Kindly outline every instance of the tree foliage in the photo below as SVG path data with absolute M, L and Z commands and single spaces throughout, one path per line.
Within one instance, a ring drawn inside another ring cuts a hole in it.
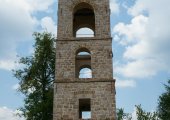
M 137 105 L 135 106 L 136 110 L 136 114 L 135 115 L 136 117 L 133 116 L 132 118 L 132 114 L 128 113 L 126 113 L 125 114 L 124 109 L 120 108 L 122 109 L 117 109 L 117 120 L 133 120 L 131 119 L 136 120 L 136 119 L 139 120 L 160 120 L 158 117 L 158 113 L 156 112 L 147 112 L 142 109 L 141 105 Z
M 33 55 L 26 57 L 21 57 L 19 61 L 20 64 L 23 64 L 23 67 L 20 69 L 14 70 L 14 76 L 19 80 L 20 88 L 19 86 L 19 91 L 25 95 L 25 97 L 24 102 L 25 102 L 24 106 L 19 109 L 23 112 L 23 116 L 28 120 L 52 120 L 53 106 L 53 85 L 55 70 L 55 46 L 54 44 L 55 40 L 54 36 L 49 33 L 45 32 L 43 33 L 34 33 L 33 35 L 35 39 L 34 51 Z
M 141 105 L 137 105 L 135 106 L 136 108 L 136 114 L 137 120 L 170 120 L 170 80 L 168 80 L 168 84 L 167 85 L 163 85 L 165 86 L 165 91 L 166 89 L 165 93 L 164 93 L 159 97 L 158 102 L 158 108 L 157 112 L 147 112 L 142 109 Z M 128 116 L 133 116 L 126 113 L 123 112 L 125 111 L 121 108 L 122 109 L 118 109 L 117 112 L 117 119 L 120 120 L 130 120 L 133 118 Z
M 117 110 L 117 120 L 123 120 L 123 119 L 125 116 L 124 109 L 122 108 L 118 109 Z
M 164 85 L 166 90 L 166 92 L 162 94 L 159 98 L 158 103 L 158 110 L 159 116 L 162 120 L 166 120 L 170 119 L 170 80 L 168 80 L 168 84 L 166 85 Z
M 123 108 L 119 108 L 121 109 L 117 109 L 116 113 L 117 111 L 117 120 L 132 120 L 132 115 L 128 113 L 125 113 Z
M 142 109 L 141 105 L 136 105 L 136 110 L 137 120 L 159 120 L 157 112 L 147 112 Z

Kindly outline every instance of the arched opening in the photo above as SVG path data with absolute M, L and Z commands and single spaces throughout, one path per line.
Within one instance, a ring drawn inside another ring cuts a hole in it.
M 73 14 L 73 35 L 74 37 L 78 37 L 77 35 L 77 31 L 79 31 L 79 29 L 84 28 L 88 28 L 92 30 L 93 31 L 93 35 L 92 37 L 96 36 L 95 35 L 95 16 L 93 7 L 87 3 L 83 2 L 75 6 Z M 85 36 L 85 35 L 82 37 L 87 37 L 89 36 Z
M 92 78 L 91 62 L 91 54 L 89 50 L 85 48 L 80 48 L 82 49 L 78 49 L 76 53 L 75 64 L 76 65 L 75 68 L 75 74 L 76 78 Z
M 84 67 L 86 68 L 81 68 L 79 72 L 79 78 L 92 78 L 92 70 L 90 68 Z
M 83 47 L 81 48 L 76 51 L 76 55 L 80 55 L 85 52 L 86 54 L 91 55 L 91 53 L 87 48 Z
M 78 55 L 90 55 L 90 53 L 88 52 L 79 52 Z
M 94 37 L 94 31 L 92 29 L 88 28 L 84 27 L 86 28 L 80 28 L 76 33 L 76 37 Z

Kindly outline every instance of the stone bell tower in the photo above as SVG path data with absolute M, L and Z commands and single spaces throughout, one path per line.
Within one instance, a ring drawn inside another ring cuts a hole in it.
M 109 0 L 58 0 L 58 34 L 56 44 L 56 77 L 54 85 L 54 99 L 53 120 L 83 120 L 87 119 L 94 120 L 116 120 L 115 89 L 115 80 L 113 79 L 112 60 L 112 40 L 110 32 L 110 17 Z M 80 37 L 78 35 L 78 31 L 82 28 L 87 28 L 94 32 L 91 36 L 84 35 Z

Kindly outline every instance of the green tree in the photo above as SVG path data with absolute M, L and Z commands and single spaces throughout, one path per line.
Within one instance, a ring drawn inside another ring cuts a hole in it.
M 160 120 L 158 116 L 158 113 L 156 112 L 147 112 L 142 109 L 141 105 L 135 105 L 136 109 L 136 114 L 137 120 Z M 116 113 L 117 111 L 117 120 L 132 120 L 132 114 L 128 113 L 126 113 L 125 114 L 124 109 L 120 108 L 121 109 L 117 109 Z M 135 119 L 134 117 L 133 119 Z
M 136 105 L 136 110 L 137 120 L 159 120 L 158 115 L 156 112 L 147 112 L 142 109 L 141 105 Z
M 123 108 L 118 109 L 120 108 L 118 108 L 116 112 L 117 112 L 117 120 L 132 120 L 132 118 L 131 114 L 127 113 L 125 113 Z
M 45 32 L 43 33 L 34 33 L 33 35 L 35 39 L 34 52 L 32 56 L 20 58 L 19 63 L 23 65 L 24 66 L 20 69 L 14 70 L 14 75 L 19 81 L 20 86 L 18 90 L 25 95 L 25 97 L 24 102 L 25 102 L 24 106 L 20 109 L 23 113 L 22 115 L 28 120 L 52 120 L 53 106 L 53 85 L 55 70 L 55 39 L 53 35 L 49 33 Z
M 159 117 L 163 120 L 169 120 L 170 118 L 170 80 L 168 80 L 168 84 L 166 85 L 164 85 L 166 90 L 166 92 L 162 94 L 159 98 L 158 103 L 158 109 Z
M 125 116 L 124 109 L 120 108 L 121 109 L 117 109 L 117 120 L 123 120 L 124 116 Z

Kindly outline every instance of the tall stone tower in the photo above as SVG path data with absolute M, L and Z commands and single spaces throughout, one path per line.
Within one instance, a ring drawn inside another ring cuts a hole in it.
M 116 120 L 115 108 L 116 110 L 115 99 L 115 80 L 113 79 L 112 60 L 112 40 L 110 32 L 110 17 L 109 0 L 58 0 L 58 33 L 56 45 L 56 77 L 54 85 L 54 116 L 53 120 L 80 120 L 84 119 L 99 120 Z M 78 38 L 77 31 L 80 29 L 85 27 L 90 29 L 93 31 L 94 35 L 90 37 L 85 35 Z

